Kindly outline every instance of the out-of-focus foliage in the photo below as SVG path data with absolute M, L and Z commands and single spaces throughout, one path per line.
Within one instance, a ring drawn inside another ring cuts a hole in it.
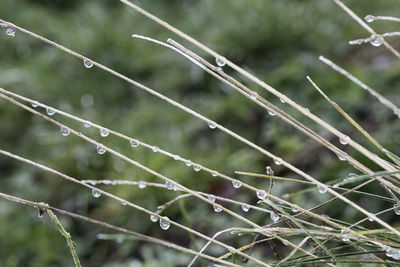
M 377 48 L 367 45 L 353 47 L 348 45 L 348 41 L 369 35 L 330 0 L 299 1 L 289 0 L 272 1 L 182 0 L 166 1 L 136 1 L 142 7 L 167 21 L 243 67 L 367 147 L 373 149 L 306 81 L 306 75 L 310 75 L 330 97 L 340 105 L 387 148 L 399 152 L 400 143 L 398 118 L 365 91 L 333 71 L 318 60 L 318 55 L 324 55 L 347 69 L 393 102 L 400 103 L 398 89 L 400 84 L 399 61 L 382 47 Z M 214 62 L 213 58 L 194 48 L 170 32 L 115 0 L 89 1 L 27 1 L 1 0 L 0 17 L 64 45 L 150 87 L 222 124 L 285 159 L 321 180 L 343 177 L 354 171 L 348 164 L 338 161 L 336 156 L 275 117 L 271 117 L 247 99 L 223 85 L 179 55 L 162 47 L 140 40 L 131 38 L 131 34 L 140 34 L 163 40 L 173 38 Z M 271 160 L 180 110 L 97 68 L 86 69 L 80 60 L 19 32 L 13 39 L 1 32 L 0 37 L 0 87 L 19 93 L 157 146 L 230 175 L 236 170 L 263 172 Z M 42 163 L 79 179 L 119 179 L 159 181 L 154 177 L 107 154 L 98 156 L 94 147 L 73 136 L 62 137 L 58 128 L 0 99 L 0 148 Z M 32 167 L 0 156 L 0 191 L 49 204 L 128 228 L 143 233 L 174 241 L 185 246 L 191 246 L 188 235 L 172 228 L 164 233 L 143 214 L 105 198 L 93 199 L 88 190 Z M 64 241 L 48 218 L 39 219 L 34 209 L 0 200 L 0 266 L 71 266 L 72 260 Z M 96 239 L 96 234 L 108 230 L 60 216 L 63 223 L 73 237 L 83 266 L 142 266 L 161 266 L 187 264 L 189 256 L 140 241 L 126 241 L 121 244 Z M 102 140 L 97 132 L 55 115 L 57 119 L 102 141 L 143 164 L 191 188 L 228 197 L 239 194 L 239 198 L 255 203 L 257 199 L 243 190 L 233 190 L 231 185 L 202 172 L 196 172 L 180 163 L 140 147 L 132 149 L 127 142 L 111 137 Z M 231 224 L 231 219 L 214 213 L 197 200 L 187 199 L 185 203 L 193 228 L 211 234 Z M 176 194 L 153 188 L 120 187 L 104 189 L 153 210 Z M 400 13 L 400 6 L 393 0 L 354 0 L 346 1 L 357 14 L 395 15 Z M 266 91 L 244 80 L 248 85 L 270 101 L 283 108 L 331 141 L 332 137 L 299 115 Z M 320 212 L 354 221 L 352 213 L 339 201 Z M 308 207 L 328 196 L 312 194 L 297 197 L 296 202 Z M 275 183 L 274 194 L 298 191 L 299 186 L 287 183 Z M 185 224 L 179 205 L 175 204 L 166 211 L 167 216 Z M 379 31 L 398 30 L 399 26 L 389 22 L 378 22 L 373 26 Z M 278 175 L 293 177 L 292 173 L 278 166 L 273 168 Z M 267 182 L 244 177 L 248 183 L 268 186 Z M 350 148 L 349 153 L 367 164 L 372 164 Z M 243 245 L 252 239 L 245 236 L 237 245 Z M 383 209 L 369 202 L 370 209 L 375 211 Z M 257 223 L 264 224 L 267 218 L 259 217 Z M 399 40 L 393 39 L 392 43 L 398 46 Z M 391 214 L 384 218 L 391 222 Z M 225 72 L 234 73 L 226 67 Z

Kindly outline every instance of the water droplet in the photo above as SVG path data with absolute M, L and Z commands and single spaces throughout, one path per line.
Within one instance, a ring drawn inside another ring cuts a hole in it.
M 396 260 L 400 260 L 400 250 L 398 249 L 393 249 L 392 254 L 392 258 Z
M 274 158 L 274 163 L 277 165 L 281 165 L 282 163 L 282 159 L 280 158 Z
M 130 145 L 134 148 L 138 147 L 139 146 L 139 142 L 133 139 L 130 140 Z
M 242 206 L 241 207 L 244 212 L 248 212 L 250 210 L 250 206 L 246 204 L 242 204 Z
M 241 187 L 243 185 L 238 181 L 232 181 L 232 183 L 233 187 L 237 189 Z
M 266 166 L 266 174 L 269 176 L 274 176 L 274 172 L 270 166 Z
M 223 67 L 226 63 L 226 59 L 222 57 L 217 57 L 216 60 L 216 64 L 221 67 Z
M 268 110 L 268 114 L 271 116 L 275 116 L 276 114 L 274 111 L 270 110 Z
M 153 146 L 152 149 L 153 152 L 158 152 L 159 150 L 160 149 L 156 146 Z
M 70 134 L 70 130 L 64 127 L 62 127 L 60 131 L 63 136 L 68 136 Z
M 338 188 L 339 186 L 339 184 L 335 184 L 334 183 L 333 188 Z
M 346 161 L 346 156 L 341 154 L 337 154 L 338 159 L 341 161 Z
M 340 143 L 343 145 L 347 145 L 349 143 L 350 139 L 350 137 L 346 135 L 342 136 L 339 138 Z
M 325 186 L 319 185 L 317 186 L 319 193 L 323 194 L 327 192 L 327 188 Z
M 106 151 L 106 150 L 102 145 L 98 145 L 97 148 L 97 153 L 101 155 L 105 153 Z
M 348 231 L 344 229 L 342 229 L 341 232 L 341 237 L 342 241 L 346 241 L 345 242 L 350 240 L 349 236 L 348 238 L 349 231 Z
M 150 219 L 152 222 L 157 222 L 158 221 L 158 217 L 154 215 L 152 215 L 151 214 Z
M 288 241 L 284 240 L 282 242 L 283 245 L 287 246 L 289 244 Z
M 250 98 L 254 100 L 256 100 L 258 97 L 259 96 L 257 92 L 253 91 L 252 91 L 250 95 Z
M 201 167 L 198 165 L 193 165 L 194 172 L 195 171 L 197 172 L 201 170 Z
M 211 175 L 215 177 L 218 176 L 218 172 L 217 171 L 213 171 L 212 170 Z
M 31 101 L 31 106 L 35 108 L 38 107 L 39 103 L 38 101 Z
M 95 198 L 99 198 L 101 196 L 101 192 L 96 189 L 92 189 L 92 196 Z
M 373 222 L 374 220 L 371 216 L 370 218 L 369 216 L 368 221 Z
M 267 193 L 263 190 L 260 190 L 256 192 L 258 198 L 262 200 L 266 198 L 267 197 Z
M 170 227 L 170 222 L 168 217 L 165 216 L 160 218 L 160 223 L 159 221 L 161 229 L 166 230 L 168 230 Z
M 349 179 L 355 179 L 356 176 L 357 178 L 357 174 L 353 173 L 349 173 L 348 176 Z
M 90 128 L 91 127 L 91 123 L 89 121 L 85 121 L 83 124 L 84 127 L 86 128 Z
M 274 212 L 271 212 L 270 215 L 270 217 L 274 223 L 278 221 L 279 220 L 279 216 Z
M 213 207 L 214 211 L 218 213 L 222 211 L 222 208 L 218 205 L 213 205 Z
M 193 163 L 189 160 L 186 160 L 185 163 L 186 166 L 190 167 L 192 164 Z
M 222 72 L 224 72 L 222 67 L 217 67 L 217 69 L 216 67 L 217 71 Z
M 217 201 L 216 200 L 215 196 L 211 195 L 208 195 L 207 198 L 209 201 L 213 202 Z
M 366 15 L 368 16 L 364 16 L 366 17 L 364 18 L 366 22 L 370 23 L 374 21 L 375 17 L 372 15 Z
M 218 126 L 213 122 L 208 122 L 208 125 L 210 129 L 214 129 Z
M 168 181 L 166 181 L 166 188 L 169 190 L 173 190 L 174 186 L 174 184 L 172 182 Z
M 14 37 L 16 32 L 16 29 L 14 27 L 8 26 L 5 31 L 6 35 Z
M 146 183 L 142 181 L 139 181 L 138 186 L 141 190 L 142 189 L 146 188 Z
M 295 206 L 292 206 L 291 208 L 292 212 L 294 212 L 295 213 L 299 211 Z
M 400 204 L 395 204 L 393 208 L 394 208 L 394 211 L 396 215 L 400 215 Z
M 393 249 L 391 247 L 387 247 L 386 249 L 386 253 L 385 253 L 387 257 L 392 257 L 393 255 Z
M 100 131 L 100 135 L 103 137 L 107 137 L 109 135 L 109 131 L 107 129 L 103 128 L 101 128 Z
M 378 47 L 382 45 L 382 41 L 379 37 L 375 35 L 371 35 L 370 40 L 370 44 L 375 47 Z
M 283 97 L 281 97 L 280 100 L 281 103 L 286 103 L 286 99 Z
M 88 59 L 84 59 L 84 66 L 87 68 L 92 68 L 93 67 L 93 63 L 89 60 Z
M 176 160 L 180 160 L 180 156 L 178 155 L 173 155 L 173 159 Z
M 122 201 L 121 203 L 124 207 L 125 205 L 126 207 L 127 203 L 126 201 Z
M 50 116 L 54 115 L 55 114 L 55 110 L 52 109 L 48 107 L 47 109 L 46 107 L 46 113 Z

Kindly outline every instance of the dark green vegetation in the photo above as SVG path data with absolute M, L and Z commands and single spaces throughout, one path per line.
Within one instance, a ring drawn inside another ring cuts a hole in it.
M 342 66 L 395 103 L 400 103 L 399 86 L 399 60 L 382 47 L 376 48 L 369 45 L 349 46 L 348 40 L 368 37 L 368 33 L 329 0 L 299 1 L 202 0 L 198 1 L 183 0 L 165 1 L 139 1 L 142 7 L 167 21 L 254 74 L 374 152 L 375 148 L 363 137 L 312 88 L 305 78 L 309 74 L 326 93 L 373 135 L 381 144 L 396 153 L 400 153 L 399 119 L 364 90 L 338 74 L 317 59 L 322 54 Z M 115 0 L 91 1 L 24 1 L 2 0 L 0 4 L 0 17 L 64 45 L 156 90 L 212 119 L 281 157 L 323 182 L 345 176 L 355 170 L 345 162 L 338 161 L 335 155 L 277 118 L 268 116 L 267 112 L 219 82 L 174 52 L 144 41 L 130 38 L 132 34 L 140 34 L 164 41 L 169 37 L 193 48 L 171 33 Z M 207 124 L 97 68 L 86 69 L 80 60 L 19 32 L 13 39 L 0 30 L 0 87 L 56 107 L 230 175 L 236 170 L 264 173 L 266 165 L 272 165 L 277 176 L 300 178 L 281 166 L 275 166 L 270 159 L 219 131 L 209 129 Z M 0 148 L 39 162 L 79 179 L 129 179 L 161 182 L 154 177 L 110 155 L 98 155 L 93 146 L 73 136 L 63 137 L 57 127 L 0 99 Z M 58 207 L 190 247 L 190 240 L 187 234 L 172 227 L 165 233 L 144 214 L 105 198 L 94 199 L 88 190 L 22 163 L 0 156 L 0 191 L 35 201 L 42 201 Z M 64 240 L 47 216 L 40 220 L 35 209 L 0 200 L 0 266 L 72 266 L 72 259 Z M 139 241 L 114 242 L 97 240 L 96 234 L 110 232 L 102 228 L 59 216 L 66 229 L 71 233 L 83 266 L 131 266 L 132 261 L 144 261 L 150 266 L 186 264 L 191 257 L 182 253 Z M 158 172 L 175 179 L 189 188 L 255 203 L 257 197 L 242 190 L 234 190 L 230 184 L 188 167 L 142 147 L 132 149 L 127 142 L 110 136 L 104 141 L 92 127 L 88 130 L 76 123 L 54 115 L 57 119 L 100 140 Z M 233 218 L 215 213 L 202 202 L 189 197 L 184 201 L 192 227 L 209 235 L 231 225 Z M 119 186 L 102 188 L 152 210 L 176 196 L 176 192 L 159 189 Z M 359 15 L 396 15 L 400 13 L 400 5 L 392 0 L 354 0 L 347 4 Z M 337 140 L 270 94 L 245 80 L 251 88 L 336 144 Z M 353 223 L 363 217 L 339 201 L 320 209 L 319 213 Z M 309 208 L 329 198 L 315 191 L 292 198 L 296 204 Z M 298 191 L 302 186 L 287 182 L 275 182 L 273 193 L 277 195 Z M 391 206 L 356 195 L 357 203 L 375 212 Z M 167 216 L 187 226 L 180 207 L 178 202 L 166 210 Z M 399 30 L 399 23 L 377 22 L 373 26 L 378 32 Z M 268 189 L 268 183 L 257 178 L 240 177 L 247 183 Z M 374 170 L 382 170 L 347 147 L 347 152 Z M 253 237 L 241 237 L 227 242 L 235 246 L 246 245 Z M 381 217 L 395 227 L 399 219 L 391 212 Z M 259 216 L 253 220 L 260 224 L 270 222 L 269 218 L 250 212 L 248 216 Z M 374 183 L 363 189 L 373 193 L 379 185 Z M 396 38 L 388 40 L 398 48 L 400 42 Z M 264 253 L 272 259 L 270 248 L 266 245 Z M 226 252 L 215 249 L 215 256 Z

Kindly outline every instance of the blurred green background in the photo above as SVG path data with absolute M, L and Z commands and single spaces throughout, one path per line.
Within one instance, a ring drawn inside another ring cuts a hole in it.
M 330 0 L 299 1 L 291 0 L 270 1 L 264 0 L 201 0 L 135 1 L 135 2 L 254 74 L 371 150 L 377 151 L 317 93 L 305 79 L 309 74 L 325 92 L 385 146 L 395 152 L 400 152 L 399 122 L 395 115 L 366 92 L 319 61 L 318 56 L 323 55 L 342 66 L 395 103 L 400 103 L 399 86 L 399 60 L 382 47 L 376 48 L 369 45 L 349 46 L 348 40 L 367 37 L 367 33 Z M 343 177 L 354 170 L 345 162 L 338 161 L 335 155 L 277 118 L 268 116 L 267 112 L 207 74 L 184 58 L 169 50 L 145 41 L 131 38 L 131 34 L 140 34 L 164 41 L 169 37 L 185 45 L 213 63 L 214 59 L 116 0 L 81 1 L 73 0 L 20 1 L 2 0 L 0 4 L 0 18 L 35 32 L 99 62 L 201 113 L 281 157 L 322 181 Z M 274 165 L 271 160 L 254 150 L 161 100 L 95 67 L 86 70 L 81 60 L 17 31 L 14 38 L 7 36 L 3 28 L 0 37 L 0 87 L 23 95 L 118 131 L 252 184 L 267 189 L 268 183 L 255 178 L 234 176 L 235 170 L 263 173 L 266 165 L 272 165 L 276 175 L 299 178 L 283 167 Z M 57 127 L 5 101 L 0 99 L 0 148 L 33 160 L 80 179 L 126 179 L 161 182 L 156 178 L 110 155 L 98 155 L 93 146 L 74 136 L 62 137 Z M 173 227 L 164 232 L 144 214 L 103 197 L 95 200 L 88 190 L 25 164 L 0 156 L 0 191 L 34 201 L 38 201 L 187 246 L 192 247 L 187 234 Z M 38 218 L 36 209 L 0 200 L 0 266 L 72 266 L 72 259 L 64 240 L 47 217 Z M 75 242 L 83 266 L 177 266 L 187 264 L 191 256 L 137 240 L 127 240 L 121 243 L 96 239 L 97 233 L 112 233 L 100 227 L 59 216 Z M 181 163 L 141 147 L 132 149 L 127 142 L 113 137 L 101 138 L 94 128 L 87 129 L 56 114 L 54 118 L 110 146 L 156 171 L 174 179 L 192 189 L 255 203 L 257 198 L 245 190 L 234 190 L 230 183 L 215 178 L 204 172 L 195 172 Z M 224 215 L 212 212 L 211 208 L 192 198 L 184 201 L 193 228 L 210 235 L 224 228 L 242 224 Z M 175 192 L 159 189 L 118 186 L 102 188 L 152 210 L 175 196 Z M 345 2 L 359 15 L 395 15 L 400 13 L 400 6 L 393 0 L 354 0 Z M 340 145 L 337 139 L 296 112 L 271 94 L 244 79 L 225 66 L 225 72 L 232 74 L 263 96 L 336 144 Z M 361 217 L 338 201 L 319 211 L 352 222 Z M 291 199 L 301 206 L 310 207 L 329 197 L 311 193 Z M 303 186 L 276 182 L 273 193 L 280 195 L 299 190 Z M 187 226 L 178 203 L 166 210 L 165 215 Z M 372 25 L 378 32 L 395 31 L 400 27 L 394 23 L 377 22 Z M 389 207 L 383 203 L 372 203 L 362 198 L 357 201 L 374 212 Z M 228 235 L 221 239 L 236 246 L 251 242 L 252 236 L 232 240 Z M 345 148 L 347 152 L 375 170 L 380 170 L 352 149 Z M 260 224 L 266 224 L 270 220 L 263 215 L 250 212 L 247 216 Z M 388 214 L 381 217 L 394 223 L 394 215 Z M 400 46 L 399 39 L 390 39 L 395 48 Z M 215 247 L 213 252 L 217 255 L 225 252 Z M 373 192 L 375 184 L 364 189 Z

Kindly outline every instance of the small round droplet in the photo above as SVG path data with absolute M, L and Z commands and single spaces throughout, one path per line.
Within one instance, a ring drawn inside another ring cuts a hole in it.
M 232 183 L 233 187 L 237 189 L 241 187 L 243 185 L 238 181 L 232 181 Z
M 131 147 L 135 148 L 139 146 L 139 145 L 138 141 L 137 141 L 133 139 L 131 139 L 130 142 Z
M 64 127 L 62 127 L 60 131 L 63 136 L 68 136 L 70 134 L 70 130 Z
M 93 63 L 89 60 L 88 59 L 84 59 L 84 66 L 87 68 L 92 68 L 93 67 Z
M 215 177 L 218 176 L 218 172 L 217 171 L 213 171 L 212 170 L 211 175 Z
M 107 137 L 109 135 L 109 131 L 107 129 L 103 128 L 101 128 L 100 131 L 100 135 L 103 137 Z
M 281 165 L 282 163 L 282 159 L 280 158 L 274 158 L 274 163 L 277 165 Z
M 5 31 L 6 35 L 13 37 L 15 36 L 16 30 L 14 27 L 8 26 Z
M 308 113 L 311 111 L 307 108 L 304 108 L 305 112 Z
M 286 103 L 286 99 L 283 97 L 281 97 L 280 100 L 281 103 Z
M 395 204 L 393 208 L 396 215 L 400 215 L 400 204 Z
M 174 186 L 174 184 L 172 182 L 168 181 L 166 181 L 166 188 L 169 190 L 173 190 Z
M 211 195 L 208 195 L 207 198 L 209 201 L 213 202 L 217 201 L 216 200 L 215 196 Z
M 96 189 L 92 189 L 92 196 L 95 198 L 99 198 L 101 196 L 101 192 Z
M 375 47 L 378 47 L 382 45 L 382 41 L 379 37 L 375 35 L 371 35 L 370 40 L 370 44 Z
M 349 232 L 347 230 L 343 229 L 341 231 L 341 237 L 342 241 L 346 241 L 345 242 L 350 240 L 350 238 L 348 236 Z
M 38 101 L 31 101 L 31 106 L 35 108 L 38 107 L 39 103 Z
M 350 139 L 350 137 L 346 135 L 342 136 L 339 138 L 340 143 L 343 145 L 347 145 L 349 143 Z
M 375 17 L 372 15 L 366 15 L 368 16 L 364 16 L 366 17 L 364 18 L 366 22 L 370 23 L 374 21 Z
M 371 216 L 370 218 L 369 216 L 368 221 L 373 222 L 374 220 Z
M 292 206 L 291 208 L 292 212 L 296 213 L 297 212 L 299 211 L 296 206 Z
M 274 176 L 274 172 L 270 166 L 266 166 L 266 174 L 269 176 Z
M 192 162 L 190 160 L 186 160 L 185 163 L 185 165 L 189 167 L 192 166 Z
M 244 212 L 248 212 L 250 210 L 250 206 L 246 204 L 242 204 L 241 207 Z
M 55 114 L 55 110 L 48 107 L 47 109 L 46 107 L 46 113 L 50 116 L 51 116 Z
M 342 161 L 346 161 L 346 156 L 345 156 L 341 154 L 337 154 L 339 160 Z
M 153 152 L 158 152 L 159 150 L 160 149 L 156 146 L 153 146 L 152 149 Z
M 256 192 L 258 198 L 262 200 L 266 198 L 267 197 L 267 193 L 263 190 L 260 190 Z
M 141 190 L 142 189 L 146 188 L 146 183 L 142 181 L 139 181 L 138 186 Z
M 106 150 L 103 146 L 99 145 L 97 147 L 97 153 L 101 155 L 105 153 L 106 151 Z
M 252 91 L 250 95 L 250 98 L 254 100 L 256 100 L 258 97 L 259 96 L 257 92 L 253 91 Z
M 83 124 L 84 127 L 86 128 L 90 128 L 91 127 L 91 123 L 89 121 L 85 121 Z
M 319 185 L 317 186 L 319 193 L 323 194 L 327 192 L 327 188 L 324 186 Z
M 208 122 L 208 125 L 210 129 L 214 129 L 218 126 L 213 122 Z
M 274 212 L 271 212 L 270 215 L 270 217 L 274 223 L 278 221 L 279 220 L 279 216 Z
M 157 222 L 158 221 L 158 217 L 154 215 L 152 215 L 151 214 L 150 219 L 152 222 Z
M 218 205 L 213 205 L 213 207 L 214 211 L 218 213 L 222 211 L 222 208 Z
M 270 110 L 268 110 L 268 114 L 271 116 L 275 116 L 276 114 L 274 111 Z
M 225 58 L 221 57 L 217 57 L 216 60 L 216 64 L 220 67 L 221 67 L 225 66 L 226 62 Z
M 194 172 L 195 171 L 197 172 L 201 170 L 201 167 L 198 165 L 193 165 Z
M 166 230 L 168 230 L 170 227 L 170 222 L 168 217 L 165 216 L 160 218 L 160 223 L 159 221 L 161 229 Z

